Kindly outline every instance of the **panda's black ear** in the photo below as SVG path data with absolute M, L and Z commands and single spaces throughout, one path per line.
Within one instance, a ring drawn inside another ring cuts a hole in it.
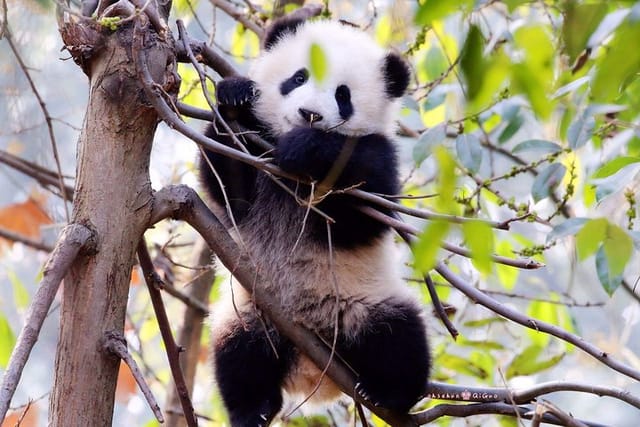
M 398 55 L 394 53 L 390 53 L 385 56 L 382 68 L 382 71 L 385 83 L 385 91 L 388 96 L 392 98 L 397 98 L 403 96 L 408 86 L 410 78 L 410 71 L 408 66 L 404 60 Z
M 291 35 L 295 34 L 298 28 L 304 24 L 305 20 L 304 18 L 297 17 L 285 17 L 275 20 L 267 29 L 263 41 L 263 47 L 265 50 L 269 50 L 277 44 L 281 39 L 287 35 Z

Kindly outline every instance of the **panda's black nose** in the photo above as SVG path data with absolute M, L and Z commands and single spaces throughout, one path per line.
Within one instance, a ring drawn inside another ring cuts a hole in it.
M 303 119 L 310 124 L 321 121 L 324 117 L 322 115 L 316 112 L 302 108 L 298 110 Z

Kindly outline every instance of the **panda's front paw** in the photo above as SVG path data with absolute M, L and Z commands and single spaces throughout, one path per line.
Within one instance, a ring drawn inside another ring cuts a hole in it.
M 252 101 L 256 94 L 255 82 L 249 79 L 242 77 L 228 77 L 218 82 L 216 86 L 216 96 L 219 104 L 229 106 L 240 106 Z
M 377 407 L 381 407 L 381 402 L 375 399 L 375 397 L 369 394 L 369 393 L 365 388 L 361 382 L 357 382 L 355 386 L 354 390 L 357 395 L 363 400 Z

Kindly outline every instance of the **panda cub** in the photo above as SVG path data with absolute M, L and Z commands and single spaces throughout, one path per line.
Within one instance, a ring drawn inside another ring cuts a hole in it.
M 336 343 L 336 356 L 345 362 L 357 376 L 357 392 L 374 404 L 406 413 L 426 392 L 430 363 L 424 315 L 417 300 L 394 269 L 394 242 L 390 229 L 359 211 L 364 202 L 338 190 L 354 187 L 371 192 L 390 195 L 400 192 L 396 156 L 391 139 L 399 100 L 409 84 L 409 69 L 401 58 L 378 47 L 368 36 L 354 27 L 334 21 L 285 18 L 274 22 L 265 35 L 262 51 L 249 72 L 249 78 L 231 77 L 217 84 L 218 106 L 225 119 L 234 119 L 275 146 L 271 152 L 247 142 L 250 153 L 270 157 L 284 171 L 305 178 L 308 184 L 268 176 L 242 163 L 208 151 L 201 161 L 201 178 L 219 213 L 230 212 L 234 218 L 222 218 L 234 229 L 241 246 L 247 250 L 266 282 L 254 283 L 277 297 L 284 312 L 294 321 L 319 334 L 327 343 Z M 338 388 L 260 313 L 245 290 L 234 282 L 223 294 L 211 314 L 213 359 L 216 382 L 233 426 L 267 426 L 283 406 L 283 392 L 324 402 L 341 396 Z M 310 75 L 310 52 L 313 44 L 320 48 L 326 62 L 326 75 L 320 80 Z M 235 146 L 219 124 L 209 127 L 207 135 L 225 144 Z M 225 197 L 212 167 L 224 186 Z

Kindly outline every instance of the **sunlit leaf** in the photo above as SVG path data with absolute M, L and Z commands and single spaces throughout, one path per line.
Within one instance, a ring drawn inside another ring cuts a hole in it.
M 441 247 L 442 242 L 448 233 L 449 229 L 449 223 L 445 221 L 431 221 L 425 228 L 418 240 L 413 246 L 414 262 L 415 268 L 422 273 L 426 273 L 434 267 L 437 261 L 437 255 Z
M 325 78 L 327 73 L 328 67 L 328 60 L 322 48 L 316 43 L 311 44 L 309 55 L 310 55 L 309 63 L 310 61 L 310 75 L 314 78 L 319 82 L 322 82 Z
M 564 357 L 565 353 L 558 354 L 545 359 L 539 360 L 539 356 L 541 355 L 544 348 L 534 344 L 534 345 L 528 347 L 521 353 L 515 357 L 507 368 L 505 375 L 508 380 L 516 376 L 531 375 L 552 367 L 558 364 Z
M 495 263 L 496 273 L 501 285 L 507 290 L 511 290 L 515 285 L 519 276 L 519 269 L 499 263 Z M 495 251 L 497 255 L 508 257 L 513 257 L 513 249 L 511 243 L 506 240 L 502 240 L 497 243 Z
M 603 248 L 609 268 L 609 276 L 614 277 L 618 276 L 623 273 L 624 269 L 632 254 L 633 250 L 633 242 L 631 237 L 626 232 L 626 231 L 614 224 L 608 224 L 606 235 L 606 238 L 603 243 Z
M 473 363 L 468 359 L 452 354 L 444 354 L 440 357 L 438 357 L 436 362 L 439 367 L 453 370 L 457 373 L 474 377 L 485 379 L 489 376 L 488 372 L 480 366 Z
M 592 219 L 585 223 L 581 230 L 576 235 L 576 246 L 579 260 L 583 260 L 596 252 L 596 251 L 605 239 L 609 223 L 606 218 L 599 218 L 595 219 Z
M 517 47 L 523 52 L 524 56 L 522 61 L 513 65 L 512 72 L 513 88 L 519 92 L 525 94 L 536 115 L 542 118 L 546 118 L 550 115 L 554 102 L 548 95 L 551 89 L 553 81 L 553 69 L 555 49 L 548 31 L 544 26 L 526 26 L 518 29 L 514 34 L 514 41 Z
M 566 172 L 566 167 L 560 163 L 553 163 L 539 173 L 534 182 L 532 188 L 532 196 L 535 202 L 537 202 L 551 195 L 552 191 L 560 184 Z
M 0 315 L 0 368 L 6 369 L 8 362 L 16 340 L 12 330 L 8 321 L 1 313 Z
M 485 327 L 494 323 L 499 323 L 506 322 L 505 318 L 499 317 L 490 317 L 490 318 L 475 320 L 467 321 L 462 324 L 466 327 L 472 328 Z
M 474 4 L 473 0 L 425 0 L 420 6 L 415 17 L 415 23 L 419 25 L 423 25 L 427 26 L 432 25 L 433 21 L 441 19 L 454 12 L 457 10 L 465 10 Z
M 640 162 L 640 157 L 618 157 L 606 163 L 597 170 L 592 176 L 592 178 L 604 178 L 610 176 L 614 174 L 624 167 L 632 164 Z
M 30 301 L 30 297 L 28 292 L 25 286 L 18 276 L 14 271 L 7 271 L 7 275 L 12 285 L 13 291 L 14 302 L 17 308 L 23 309 L 27 307 Z
M 596 102 L 606 102 L 615 100 L 622 92 L 624 88 L 633 78 L 637 78 L 637 74 L 640 70 L 640 49 L 629 49 L 629 40 L 640 40 L 640 18 L 637 13 L 631 13 L 620 27 L 615 31 L 614 36 L 603 55 L 598 64 L 597 71 L 592 84 L 592 95 Z
M 443 146 L 436 146 L 433 153 L 438 167 L 437 192 L 436 205 L 442 213 L 457 214 L 458 210 L 458 206 L 454 199 L 456 184 L 456 173 L 455 175 L 456 162 L 450 153 Z
M 493 230 L 486 222 L 480 221 L 469 221 L 462 224 L 462 230 L 466 245 L 470 248 L 473 265 L 482 273 L 487 274 L 491 273 L 492 265 L 491 256 L 494 250 L 494 241 Z

